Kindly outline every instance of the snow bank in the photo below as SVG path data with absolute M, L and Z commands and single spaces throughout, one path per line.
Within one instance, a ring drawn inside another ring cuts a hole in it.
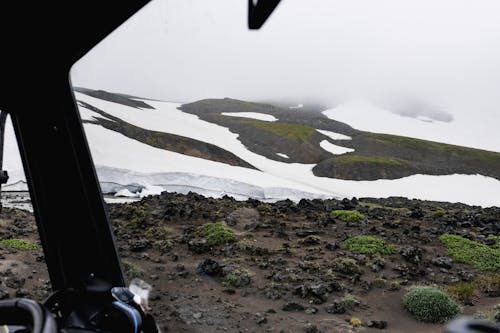
M 348 136 L 338 133 L 335 132 L 324 130 L 317 129 L 315 130 L 322 134 L 329 137 L 334 140 L 351 140 L 353 139 L 349 136 Z
M 347 153 L 352 152 L 355 150 L 353 149 L 344 147 L 333 144 L 326 140 L 322 140 L 320 143 L 321 148 L 335 155 L 339 155 Z
M 455 117 L 453 121 L 449 122 L 434 121 L 422 117 L 418 118 L 412 118 L 399 115 L 370 103 L 362 101 L 351 101 L 339 105 L 336 107 L 322 112 L 329 118 L 346 123 L 356 129 L 366 131 L 398 135 L 434 141 L 456 145 L 500 152 L 500 137 L 498 129 L 498 125 L 500 122 L 500 113 L 496 113 L 491 119 L 486 119 L 478 120 L 474 112 L 468 112 L 464 115 Z
M 277 121 L 278 119 L 271 115 L 262 113 L 252 112 L 222 112 L 221 115 L 228 116 L 245 118 L 249 118 L 263 121 L 272 122 Z

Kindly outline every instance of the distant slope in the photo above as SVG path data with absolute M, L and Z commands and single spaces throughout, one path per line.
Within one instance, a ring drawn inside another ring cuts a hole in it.
M 268 201 L 284 199 L 299 200 L 303 198 L 383 197 L 394 196 L 464 203 L 485 206 L 496 206 L 500 205 L 499 157 L 497 153 L 393 135 L 380 134 L 357 130 L 344 123 L 330 119 L 323 114 L 322 110 L 311 107 L 284 108 L 266 104 L 226 99 L 210 99 L 182 105 L 178 103 L 147 100 L 153 109 L 137 108 L 76 92 L 86 133 L 100 180 L 104 187 L 116 190 L 124 188 L 151 189 L 181 192 L 191 191 L 214 197 L 229 195 L 242 200 L 253 198 Z
M 439 143 L 435 142 L 399 136 L 365 132 L 361 132 L 354 136 L 349 146 L 355 149 L 354 153 L 329 158 L 317 164 L 313 170 L 315 175 L 334 178 L 360 180 L 395 179 L 417 174 L 442 175 L 455 174 L 479 174 L 500 180 L 500 153 Z
M 99 125 L 105 128 L 122 134 L 130 138 L 154 147 L 196 157 L 228 164 L 234 166 L 238 166 L 255 169 L 254 167 L 232 153 L 213 145 L 190 138 L 162 132 L 147 130 L 128 123 L 101 110 L 83 101 L 78 101 L 79 105 L 102 116 L 103 117 L 94 117 L 94 120 L 85 120 L 82 122 Z
M 486 151 L 400 136 L 374 133 L 356 130 L 347 125 L 328 118 L 320 112 L 308 111 L 297 109 L 291 110 L 264 104 L 241 101 L 227 99 L 209 99 L 182 105 L 181 110 L 194 114 L 205 120 L 228 128 L 239 135 L 239 140 L 250 150 L 271 159 L 292 163 L 311 163 L 318 164 L 312 169 L 316 176 L 353 180 L 395 179 L 417 174 L 441 175 L 460 174 L 479 174 L 500 180 L 500 153 Z M 221 115 L 221 113 L 235 113 L 244 111 L 268 114 L 280 119 L 275 122 L 269 122 Z M 323 139 L 343 147 L 354 149 L 354 152 L 335 156 L 322 149 L 319 144 Z M 323 134 L 319 133 L 316 129 L 326 130 L 350 136 L 353 140 L 334 140 Z M 278 153 L 285 153 L 289 158 L 282 158 Z
M 111 93 L 106 91 L 100 90 L 93 90 L 85 88 L 77 87 L 72 88 L 78 92 L 100 99 L 120 104 L 125 105 L 130 107 L 148 109 L 155 109 L 151 106 L 143 101 L 134 99 L 130 96 L 125 95 L 121 94 Z

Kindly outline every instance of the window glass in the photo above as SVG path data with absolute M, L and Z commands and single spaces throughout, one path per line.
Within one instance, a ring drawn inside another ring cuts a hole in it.
M 0 228 L 0 299 L 20 297 L 26 297 L 41 301 L 49 295 L 51 288 L 37 229 L 26 181 L 19 152 L 10 117 L 7 116 L 4 128 L 0 128 L 0 133 L 4 133 L 3 156 L 3 164 L 1 170 L 7 171 L 9 177 L 6 183 L 1 185 Z
M 439 332 L 443 322 L 462 312 L 469 315 L 494 317 L 500 286 L 498 279 L 500 211 L 500 109 L 500 38 L 497 1 L 315 1 L 284 0 L 259 32 L 246 29 L 246 1 L 153 1 L 74 65 L 71 77 L 80 114 L 105 199 L 107 203 L 128 279 L 141 278 L 153 286 L 152 308 L 166 327 L 213 331 L 347 331 L 360 325 L 400 332 L 410 327 L 420 331 Z M 448 305 L 425 312 L 412 295 L 425 298 L 443 297 Z

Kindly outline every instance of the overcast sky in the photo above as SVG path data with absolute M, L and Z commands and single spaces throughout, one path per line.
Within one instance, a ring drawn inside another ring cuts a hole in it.
M 259 32 L 246 29 L 247 0 L 154 0 L 78 62 L 71 71 L 74 85 L 103 89 L 159 99 L 186 102 L 208 97 L 232 97 L 251 100 L 288 99 L 296 101 L 313 99 L 334 105 L 348 99 L 368 99 L 406 98 L 427 100 L 454 115 L 472 110 L 486 117 L 500 111 L 500 0 L 283 0 L 271 18 Z

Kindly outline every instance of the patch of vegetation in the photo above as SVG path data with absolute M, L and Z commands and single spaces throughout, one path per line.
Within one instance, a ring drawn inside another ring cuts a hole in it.
M 355 253 L 366 254 L 392 254 L 396 251 L 396 247 L 392 244 L 388 244 L 382 239 L 377 237 L 369 236 L 354 236 L 346 239 L 343 243 L 346 249 Z
M 149 227 L 145 232 L 145 236 L 150 239 L 157 239 L 161 240 L 164 239 L 172 234 L 173 230 L 173 229 L 169 227 L 159 226 Z
M 251 284 L 251 275 L 249 271 L 245 268 L 237 267 L 233 268 L 231 267 L 228 271 L 224 273 L 222 280 L 222 284 L 225 286 L 235 287 L 237 288 L 245 286 Z
M 407 166 L 410 164 L 406 161 L 401 159 L 377 156 L 370 156 L 348 155 L 343 155 L 335 158 L 335 163 L 342 164 L 364 164 L 379 165 L 402 166 Z
M 443 208 L 439 207 L 431 213 L 431 216 L 434 218 L 439 218 L 444 216 L 448 213 Z
M 495 248 L 500 248 L 500 236 L 492 235 L 490 234 L 487 238 L 488 240 L 494 243 L 495 244 L 491 246 Z
M 500 292 L 500 273 L 496 273 L 494 274 L 484 274 L 477 277 L 474 281 L 474 282 L 479 290 L 484 293 L 488 295 L 498 295 Z
M 275 122 L 269 122 L 257 120 L 244 120 L 243 122 L 251 125 L 260 129 L 271 133 L 280 137 L 295 141 L 306 141 L 316 132 L 314 128 L 305 125 L 285 123 Z
M 350 309 L 353 309 L 361 304 L 360 300 L 355 296 L 351 294 L 346 294 L 342 297 L 341 301 L 343 302 L 344 306 Z
M 345 222 L 358 222 L 365 219 L 365 215 L 355 210 L 335 210 L 331 212 L 331 216 L 336 219 L 338 219 Z
M 261 213 L 272 213 L 272 206 L 266 203 L 261 203 L 255 208 Z
M 400 213 L 410 212 L 410 209 L 409 209 L 405 207 L 398 208 L 396 207 L 386 206 L 374 203 L 361 201 L 358 203 L 362 206 L 366 207 L 371 210 L 376 209 L 383 209 L 395 212 L 402 212 Z
M 21 239 L 6 239 L 1 241 L 0 242 L 1 244 L 21 251 L 26 251 L 35 250 L 39 249 L 39 246 L 35 243 L 27 240 Z
M 349 322 L 350 322 L 351 326 L 356 327 L 362 326 L 361 325 L 362 323 L 360 319 L 356 317 L 352 317 Z
M 149 205 L 146 203 L 142 203 L 138 203 L 126 204 L 122 207 L 124 207 L 124 213 L 125 218 L 129 221 L 129 226 L 133 228 L 143 228 L 146 224 L 150 216 L 148 212 L 149 210 Z
M 491 166 L 499 165 L 500 161 L 500 154 L 495 152 L 447 144 L 431 141 L 387 134 L 371 133 L 366 133 L 365 136 L 377 142 L 392 146 L 397 145 L 397 146 L 418 151 L 427 151 L 432 154 L 440 155 L 444 155 L 444 154 L 455 157 L 467 157 L 467 160 L 478 161 Z
M 476 311 L 472 316 L 472 318 L 480 320 L 488 320 L 488 316 L 485 312 L 481 311 Z
M 473 299 L 476 289 L 476 284 L 473 282 L 462 282 L 450 286 L 447 288 L 447 292 L 451 295 L 453 296 L 460 301 L 466 304 L 470 304 L 472 301 L 472 297 Z
M 216 222 L 214 223 L 207 223 L 197 228 L 197 232 L 201 235 L 206 238 L 208 242 L 212 245 L 217 245 L 230 243 L 236 241 L 236 238 L 233 230 L 225 226 L 223 222 Z
M 388 285 L 388 281 L 386 279 L 382 278 L 378 277 L 380 278 L 375 278 L 372 282 L 372 286 L 376 288 L 384 288 Z
M 122 263 L 124 268 L 125 274 L 131 278 L 138 278 L 143 276 L 144 275 L 144 271 L 141 268 L 136 265 L 132 263 L 127 261 L 123 261 Z
M 303 245 L 317 245 L 321 243 L 321 237 L 317 235 L 309 235 L 304 238 L 299 240 L 299 243 Z
M 401 289 L 401 285 L 399 281 L 391 281 L 388 288 L 389 291 L 399 291 Z
M 488 246 L 462 237 L 457 235 L 445 234 L 439 237 L 441 241 L 447 249 L 447 254 L 455 260 L 464 263 L 471 265 L 477 269 L 485 271 L 496 271 L 500 270 L 500 248 L 493 248 Z
M 348 258 L 336 258 L 333 263 L 333 269 L 338 272 L 349 275 L 359 274 L 362 272 L 361 269 L 354 259 Z
M 456 316 L 461 313 L 461 309 L 457 303 L 447 294 L 437 288 L 426 286 L 412 286 L 403 298 L 403 305 L 417 320 L 425 322 L 436 323 L 442 323 Z
M 154 244 L 157 249 L 162 253 L 166 253 L 170 251 L 173 247 L 174 246 L 174 242 L 173 241 L 169 239 L 165 239 L 165 240 L 156 241 Z

